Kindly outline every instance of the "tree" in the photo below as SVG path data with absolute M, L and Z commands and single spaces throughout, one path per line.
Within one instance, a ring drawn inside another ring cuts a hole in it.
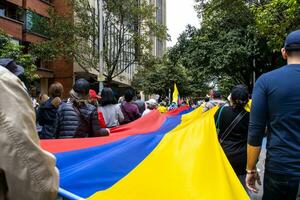
M 0 29 L 0 58 L 8 58 L 12 59 L 18 64 L 24 67 L 25 72 L 24 75 L 25 80 L 24 81 L 29 84 L 35 80 L 39 78 L 37 74 L 36 73 L 37 68 L 35 64 L 35 58 L 33 55 L 29 54 L 23 52 L 24 48 L 22 45 L 17 44 L 13 42 L 9 36 Z
M 161 96 L 168 96 L 169 89 L 173 89 L 174 82 L 175 84 L 176 82 L 181 96 L 189 96 L 191 93 L 189 81 L 190 82 L 186 69 L 182 65 L 178 64 L 175 65 L 168 60 L 167 55 L 162 58 L 151 58 L 143 62 L 145 63 L 144 67 L 140 68 L 137 73 L 134 77 L 133 84 L 132 86 L 148 95 L 154 94 L 158 94 Z
M 300 9 L 299 11 L 300 3 L 298 0 L 272 0 L 268 1 L 263 1 L 259 4 L 254 4 L 252 7 L 252 11 L 254 12 L 255 16 L 256 25 L 259 32 L 260 36 L 266 38 L 268 45 L 273 52 L 279 52 L 282 47 L 284 42 L 284 38 L 286 37 L 288 33 L 292 31 L 300 28 Z
M 151 50 L 152 45 L 150 36 L 156 36 L 162 39 L 166 38 L 166 27 L 157 23 L 154 14 L 156 8 L 151 4 L 146 3 L 146 1 L 130 0 L 104 0 L 104 28 L 105 32 L 104 37 L 104 50 L 103 54 L 106 65 L 104 66 L 106 81 L 109 83 L 116 77 L 123 73 L 129 66 L 139 64 L 143 59 Z M 33 51 L 39 55 L 44 59 L 51 59 L 63 56 L 73 58 L 83 69 L 87 69 L 91 68 L 98 69 L 100 55 L 98 46 L 99 24 L 97 10 L 91 6 L 88 0 L 66 0 L 66 2 L 72 10 L 68 13 L 58 13 L 54 10 L 49 11 L 50 20 L 43 23 L 48 33 L 49 40 L 45 42 L 33 46 Z

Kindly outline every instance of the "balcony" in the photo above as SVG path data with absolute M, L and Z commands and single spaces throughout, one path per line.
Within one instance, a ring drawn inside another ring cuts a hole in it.
M 22 40 L 23 24 L 22 22 L 3 16 L 0 16 L 0 27 L 4 32 L 13 37 L 19 40 Z
M 39 43 L 44 41 L 48 39 L 47 38 L 41 35 L 35 33 L 24 31 L 23 34 L 23 41 L 31 43 Z
M 6 1 L 16 5 L 22 7 L 22 2 L 24 1 L 20 0 L 6 0 Z
M 27 42 L 34 43 L 38 43 L 47 40 L 47 36 L 46 38 L 47 33 L 45 28 L 43 25 L 48 18 L 45 17 L 29 10 L 27 10 L 25 14 L 25 20 L 24 27 L 23 40 Z
M 33 11 L 39 14 L 40 15 L 47 17 L 49 17 L 48 12 L 49 8 L 53 7 L 53 4 L 49 2 L 51 2 L 52 1 L 42 0 L 29 0 L 31 1 L 26 1 L 25 8 L 26 9 L 28 9 Z

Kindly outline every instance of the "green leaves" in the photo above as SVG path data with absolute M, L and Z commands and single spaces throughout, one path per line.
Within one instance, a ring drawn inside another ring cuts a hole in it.
M 36 73 L 37 68 L 35 64 L 35 59 L 36 59 L 33 55 L 29 54 L 23 53 L 23 46 L 18 44 L 14 42 L 0 29 L 0 58 L 9 58 L 13 59 L 16 63 L 24 67 L 25 71 L 24 76 L 25 74 L 26 81 L 30 83 L 31 82 L 39 78 L 37 74 Z
M 253 86 L 253 72 L 258 77 L 262 74 L 284 64 L 280 54 L 280 50 L 283 45 L 285 36 L 291 31 L 300 27 L 300 18 L 299 1 L 295 0 L 276 0 L 260 1 L 261 3 L 253 3 L 253 1 L 239 0 L 211 0 L 207 1 L 201 0 L 195 0 L 196 4 L 195 8 L 201 20 L 201 29 L 197 29 L 189 27 L 183 32 L 178 41 L 177 45 L 170 49 L 169 58 L 171 62 L 181 63 L 187 69 L 195 83 L 193 87 L 212 84 L 223 91 L 230 91 L 230 87 L 235 84 L 245 84 L 251 89 Z

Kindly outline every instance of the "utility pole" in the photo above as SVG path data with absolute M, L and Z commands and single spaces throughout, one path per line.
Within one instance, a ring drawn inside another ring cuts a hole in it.
M 99 73 L 98 77 L 99 85 L 99 94 L 100 94 L 104 87 L 104 85 L 103 83 L 105 79 L 104 74 L 104 66 L 105 64 L 103 56 L 104 50 L 104 32 L 103 25 L 104 27 L 103 16 L 103 0 L 97 0 L 98 14 L 98 30 L 99 34 L 98 38 L 99 56 Z

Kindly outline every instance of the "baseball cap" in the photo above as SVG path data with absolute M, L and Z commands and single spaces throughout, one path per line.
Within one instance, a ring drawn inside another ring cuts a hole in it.
M 21 66 L 16 64 L 14 60 L 13 59 L 5 58 L 1 58 L 0 61 L 0 65 L 4 67 L 17 76 L 19 76 L 23 74 L 24 72 L 24 68 Z
M 97 94 L 95 90 L 90 89 L 89 92 L 90 98 L 96 99 L 100 99 L 102 98 L 98 95 Z
M 300 51 L 300 30 L 297 30 L 292 32 L 286 37 L 285 44 L 284 48 L 287 50 L 285 51 Z
M 82 79 L 78 79 L 75 83 L 71 91 L 70 90 L 70 95 L 75 98 L 78 99 L 86 99 L 88 97 L 90 86 L 89 82 L 87 80 L 80 78 Z
M 236 101 L 234 102 L 238 102 L 242 104 L 244 103 L 246 104 L 248 102 L 249 98 L 249 93 L 247 87 L 243 85 L 238 85 L 234 87 L 231 92 L 231 97 L 230 95 L 231 100 Z
M 155 99 L 151 99 L 145 102 L 148 103 L 150 105 L 156 105 L 157 103 Z

